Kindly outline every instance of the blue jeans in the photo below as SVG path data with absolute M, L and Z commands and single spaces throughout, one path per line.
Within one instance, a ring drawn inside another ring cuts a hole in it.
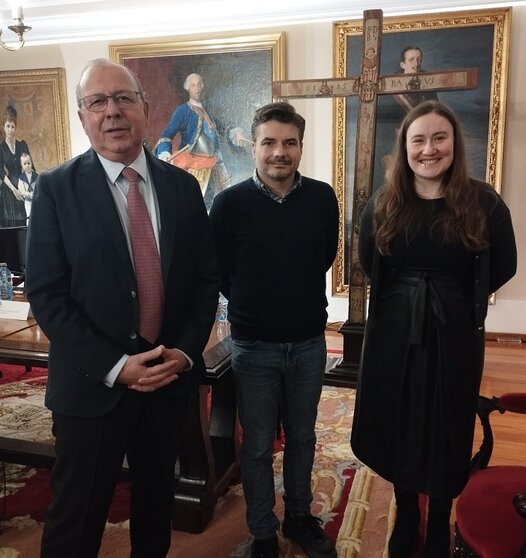
M 309 513 L 312 500 L 311 476 L 315 450 L 315 424 L 326 364 L 326 342 L 323 334 L 307 341 L 288 343 L 238 340 L 232 339 L 232 367 L 235 380 L 240 422 L 243 429 L 242 460 L 241 464 L 244 493 L 247 507 L 247 524 L 252 535 L 257 538 L 265 538 L 274 534 L 281 524 L 273 511 L 275 503 L 275 492 L 273 466 L 273 449 L 280 412 L 285 438 L 283 472 L 285 508 L 290 515 L 303 515 Z

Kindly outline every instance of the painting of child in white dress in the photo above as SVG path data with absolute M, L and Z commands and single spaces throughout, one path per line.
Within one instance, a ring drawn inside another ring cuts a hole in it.
M 38 174 L 34 171 L 33 164 L 30 154 L 26 153 L 23 153 L 20 158 L 20 163 L 22 171 L 19 177 L 18 184 L 18 190 L 22 196 L 24 202 L 26 214 L 29 220 L 31 210 L 31 206 L 37 180 Z

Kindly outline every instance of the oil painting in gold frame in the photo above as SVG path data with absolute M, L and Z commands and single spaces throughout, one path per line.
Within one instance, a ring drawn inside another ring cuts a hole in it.
M 272 82 L 284 78 L 285 42 L 285 33 L 211 38 L 185 41 L 167 40 L 155 42 L 121 43 L 109 45 L 110 58 L 123 64 L 135 72 L 144 87 L 150 107 L 150 124 L 146 144 L 153 152 L 177 107 L 188 101 L 189 94 L 184 87 L 185 79 L 191 74 L 198 73 L 202 78 L 204 86 L 202 103 L 218 131 L 221 153 L 228 176 L 228 184 L 232 185 L 249 177 L 253 171 L 250 129 L 255 110 L 265 104 L 272 101 Z M 233 144 L 229 137 L 230 130 L 240 130 L 244 140 L 241 145 Z M 208 209 L 213 198 L 203 191 Z M 178 137 L 174 137 L 173 154 L 177 148 Z
M 398 17 L 384 17 L 383 24 L 380 69 L 380 75 L 388 75 L 400 70 L 400 54 L 408 45 L 422 49 L 424 71 L 436 71 L 476 67 L 478 72 L 478 85 L 476 89 L 461 91 L 442 91 L 437 94 L 440 101 L 445 102 L 458 114 L 464 131 L 471 174 L 488 182 L 500 192 L 502 177 L 503 153 L 511 14 L 511 8 L 427 14 Z M 341 219 L 340 244 L 333 268 L 333 295 L 348 295 L 351 224 L 353 212 L 353 181 L 354 174 L 357 101 L 356 97 L 334 99 L 335 142 L 334 149 L 334 185 L 340 205 Z M 362 19 L 335 23 L 333 27 L 334 67 L 335 77 L 359 76 L 360 70 L 363 24 Z M 375 164 L 373 178 L 373 191 L 381 185 L 385 167 L 382 161 L 389 154 L 395 138 L 396 130 L 386 128 L 382 119 L 382 95 L 379 94 L 376 135 Z
M 70 158 L 70 142 L 65 77 L 65 71 L 61 68 L 25 70 L 13 71 L 0 71 L 0 113 L 3 114 L 8 104 L 14 107 L 17 113 L 16 138 L 25 141 L 29 147 L 36 171 L 40 173 L 65 161 Z M 2 122 L 1 141 L 5 138 Z

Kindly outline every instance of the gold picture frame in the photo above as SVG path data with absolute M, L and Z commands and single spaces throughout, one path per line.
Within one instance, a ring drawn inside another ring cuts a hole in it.
M 497 191 L 501 191 L 511 17 L 511 8 L 426 14 L 397 17 L 384 17 L 383 24 L 380 69 L 380 75 L 394 74 L 400 67 L 400 53 L 409 45 L 421 48 L 423 55 L 423 68 L 428 71 L 448 70 L 475 67 L 478 71 L 478 85 L 476 89 L 461 91 L 439 92 L 437 96 L 457 113 L 463 126 L 469 160 L 472 164 L 471 174 L 491 184 Z M 334 99 L 334 186 L 340 205 L 340 242 L 333 270 L 333 295 L 348 295 L 350 264 L 350 243 L 353 209 L 353 179 L 355 159 L 356 114 L 357 102 L 356 97 Z M 333 23 L 334 73 L 336 78 L 360 75 L 363 19 Z M 395 134 L 382 129 L 382 95 L 379 94 L 377 120 L 374 182 L 373 190 L 379 186 L 383 177 L 382 158 L 389 154 Z
M 0 71 L 0 111 L 2 116 L 8 104 L 12 106 L 17 110 L 17 119 L 16 138 L 26 142 L 30 150 L 35 169 L 39 173 L 66 161 L 71 157 L 65 74 L 65 70 L 61 68 L 9 71 Z M 2 124 L 0 140 L 4 142 L 5 136 Z
M 117 43 L 109 46 L 109 58 L 125 65 L 135 72 L 144 88 L 149 104 L 149 129 L 145 144 L 154 152 L 161 139 L 166 137 L 166 130 L 178 106 L 188 102 L 188 93 L 184 87 L 185 78 L 191 74 L 201 74 L 204 83 L 203 104 L 218 132 L 222 157 L 230 185 L 241 181 L 252 175 L 253 169 L 250 129 L 255 110 L 261 106 L 272 101 L 272 82 L 285 77 L 285 33 L 242 36 L 226 36 L 185 41 L 167 40 L 152 42 Z M 243 145 L 235 144 L 229 135 L 231 130 L 240 130 L 243 137 Z M 215 193 L 202 186 L 205 203 L 209 209 Z M 174 142 L 172 153 L 177 152 L 181 131 L 169 138 Z

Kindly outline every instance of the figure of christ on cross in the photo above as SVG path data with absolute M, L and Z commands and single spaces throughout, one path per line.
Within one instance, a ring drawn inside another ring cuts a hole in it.
M 353 194 L 352 225 L 350 232 L 348 265 L 349 289 L 348 319 L 339 331 L 344 337 L 344 353 L 342 363 L 334 369 L 333 379 L 328 384 L 354 386 L 356 382 L 366 315 L 367 281 L 359 263 L 358 252 L 358 237 L 361 212 L 372 192 L 375 146 L 377 95 L 400 95 L 414 92 L 415 88 L 422 91 L 441 91 L 477 88 L 478 74 L 476 69 L 443 70 L 438 72 L 428 71 L 423 74 L 396 74 L 379 76 L 383 14 L 381 10 L 365 10 L 364 14 L 361 71 L 358 77 L 278 81 L 273 83 L 272 91 L 274 99 L 337 97 L 358 96 L 358 107 Z

